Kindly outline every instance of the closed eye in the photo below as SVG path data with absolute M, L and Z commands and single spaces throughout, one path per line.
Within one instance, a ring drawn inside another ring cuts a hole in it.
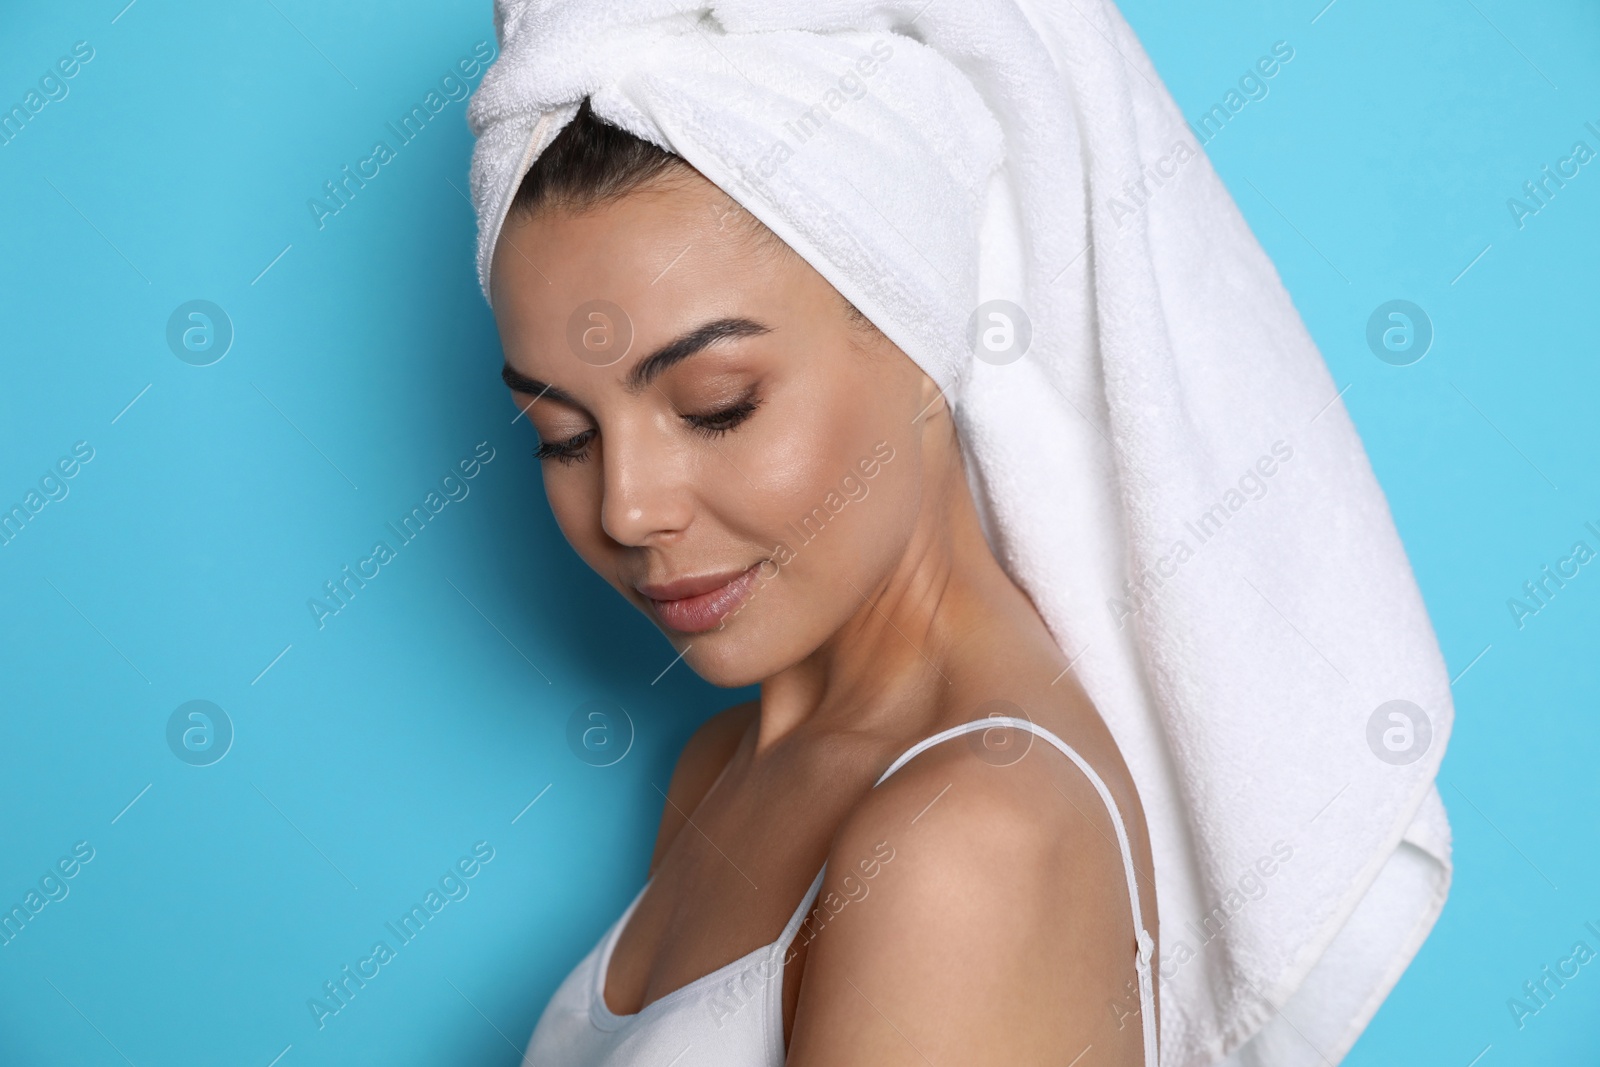
M 706 413 L 684 414 L 680 416 L 694 432 L 708 438 L 721 436 L 736 428 L 752 415 L 762 402 L 752 394 L 725 407 Z M 588 447 L 597 431 L 592 428 L 564 440 L 552 442 L 541 442 L 533 452 L 537 460 L 552 460 L 564 464 L 580 463 L 588 457 Z
M 551 442 L 541 442 L 534 451 L 535 458 L 539 460 L 554 460 L 563 464 L 569 464 L 582 461 L 587 458 L 588 452 L 587 447 L 596 431 L 592 428 L 563 441 Z
M 681 416 L 696 432 L 708 437 L 720 436 L 732 430 L 747 420 L 760 405 L 761 401 L 753 395 L 749 395 L 728 406 L 708 413 L 698 414 L 685 414 Z

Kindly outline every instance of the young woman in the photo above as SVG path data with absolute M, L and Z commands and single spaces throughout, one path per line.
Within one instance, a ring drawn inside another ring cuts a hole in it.
M 1437 918 L 1450 880 L 1449 827 L 1433 781 L 1450 727 L 1450 682 L 1388 509 L 1334 383 L 1273 269 L 1111 0 L 496 0 L 499 55 L 470 104 L 479 277 L 504 343 L 504 380 L 538 435 L 546 496 L 564 534 L 585 562 L 658 625 L 691 669 L 718 686 L 760 685 L 760 700 L 711 716 L 679 757 L 644 887 L 544 1008 L 524 1061 L 543 1066 L 1000 1064 L 1316 1067 L 1336 1062 L 1354 1042 Z M 1279 41 L 1239 83 L 1280 76 L 1294 49 Z
M 546 495 L 562 531 L 584 561 L 658 625 L 699 675 L 720 686 L 761 685 L 760 700 L 717 713 L 690 739 L 673 773 L 646 889 L 548 1008 L 527 1053 L 533 1064 L 650 1063 L 720 1064 L 778 1062 L 798 1064 L 1065 1063 L 1092 1046 L 1095 1064 L 1145 1064 L 1136 963 L 1140 939 L 1128 881 L 1130 859 L 1148 936 L 1156 936 L 1150 849 L 1137 793 L 1117 747 L 1031 603 L 998 565 L 981 530 L 955 429 L 938 387 L 798 256 L 682 160 L 596 119 L 586 105 L 524 178 L 496 250 L 492 302 L 505 350 L 504 380 L 538 432 Z M 1087 766 L 1026 730 L 989 717 L 1022 716 L 1071 748 Z M 967 723 L 980 729 L 920 747 Z M 583 311 L 602 292 L 614 307 Z M 740 1047 L 751 1059 L 717 1058 Z

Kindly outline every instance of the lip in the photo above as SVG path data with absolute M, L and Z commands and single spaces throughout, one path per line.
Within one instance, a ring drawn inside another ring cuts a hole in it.
M 748 597 L 754 586 L 757 571 L 761 564 L 757 563 L 744 570 L 684 578 L 664 583 L 646 583 L 635 585 L 636 590 L 649 601 L 658 620 L 663 626 L 681 633 L 699 633 L 715 628 Z

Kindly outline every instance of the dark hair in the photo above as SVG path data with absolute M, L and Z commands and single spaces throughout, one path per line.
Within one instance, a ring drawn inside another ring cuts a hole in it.
M 539 156 L 522 180 L 510 204 L 509 216 L 526 219 L 551 208 L 577 214 L 623 197 L 655 181 L 697 172 L 682 158 L 597 117 L 586 96 L 573 119 Z M 735 201 L 730 214 L 761 247 L 793 253 L 779 237 Z M 853 326 L 876 332 L 869 319 L 840 294 Z
M 578 213 L 624 196 L 646 184 L 680 169 L 692 169 L 682 158 L 594 116 L 589 99 L 584 98 L 574 119 L 563 129 L 539 157 L 522 180 L 510 206 L 510 215 L 528 218 L 547 206 Z

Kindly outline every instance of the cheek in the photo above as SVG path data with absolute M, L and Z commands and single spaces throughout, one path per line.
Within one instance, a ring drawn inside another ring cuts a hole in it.
M 792 536 L 780 531 L 786 523 L 796 524 L 815 507 L 825 506 L 829 493 L 842 497 L 840 482 L 855 470 L 857 459 L 870 453 L 872 427 L 864 424 L 850 399 L 796 383 L 787 393 L 781 406 L 776 403 L 759 438 L 753 436 L 741 459 L 734 461 L 748 472 L 748 480 L 736 474 L 722 483 L 721 499 L 730 507 L 729 522 L 751 521 L 770 528 L 769 537 L 792 541 Z
M 566 540 L 586 563 L 609 580 L 611 572 L 604 565 L 608 557 L 607 542 L 601 523 L 601 495 L 599 474 L 585 469 L 587 463 L 567 470 L 553 464 L 546 467 L 543 478 L 545 494 L 553 517 Z
M 782 541 L 795 553 L 794 578 L 827 572 L 863 574 L 861 567 L 903 544 L 919 503 L 914 475 L 909 420 L 900 418 L 900 404 L 890 402 L 881 383 L 836 374 L 831 382 L 814 379 L 791 393 L 793 399 L 774 412 L 759 441 L 753 439 L 744 455 L 749 457 L 748 481 L 735 475 L 707 499 L 720 499 L 723 523 L 770 546 Z M 878 464 L 876 476 L 865 478 L 859 465 L 875 458 L 875 447 L 886 440 L 894 449 L 895 460 Z

